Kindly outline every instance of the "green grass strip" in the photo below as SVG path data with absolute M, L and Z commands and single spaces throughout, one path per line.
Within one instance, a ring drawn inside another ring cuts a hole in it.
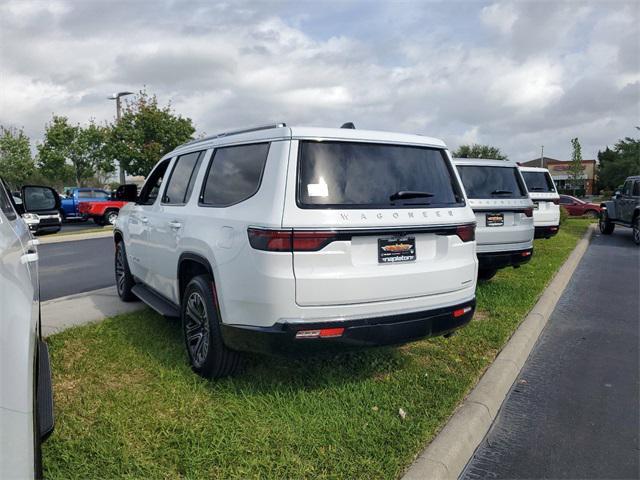
M 397 348 L 374 349 L 331 357 L 296 360 L 249 356 L 247 369 L 237 377 L 215 382 L 206 381 L 193 374 L 188 366 L 179 324 L 146 311 L 111 318 L 99 324 L 71 329 L 50 338 L 55 394 L 56 431 L 44 445 L 45 475 L 50 479 L 102 478 L 396 478 L 435 435 L 512 334 L 586 230 L 590 220 L 569 219 L 555 238 L 536 241 L 533 261 L 519 269 L 506 269 L 478 289 L 479 310 L 473 322 L 451 338 L 428 339 Z M 404 420 L 399 414 L 399 408 L 407 412 Z

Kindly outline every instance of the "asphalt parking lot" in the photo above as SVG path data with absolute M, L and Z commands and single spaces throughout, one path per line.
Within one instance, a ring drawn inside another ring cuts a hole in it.
M 630 229 L 617 228 L 612 236 L 596 234 L 549 321 L 547 326 L 510 392 L 492 428 L 463 473 L 463 479 L 496 478 L 639 478 L 639 369 L 640 277 L 640 249 L 632 242 Z

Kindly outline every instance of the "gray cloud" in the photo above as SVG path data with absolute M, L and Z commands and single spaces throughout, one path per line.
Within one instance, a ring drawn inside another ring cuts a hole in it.
M 223 129 L 272 121 L 329 126 L 353 120 L 359 127 L 414 132 L 443 138 L 451 147 L 474 141 L 497 145 L 517 161 L 538 155 L 542 143 L 548 155 L 566 159 L 570 152 L 569 138 L 580 137 L 585 157 L 594 157 L 597 150 L 625 135 L 632 135 L 639 121 L 640 87 L 640 7 L 634 1 L 397 3 L 343 2 L 326 4 L 301 2 L 192 2 L 184 0 L 148 1 L 8 0 L 0 5 L 0 124 L 25 127 L 32 139 L 38 140 L 52 113 L 66 115 L 76 122 L 111 120 L 115 106 L 104 98 L 113 91 L 146 88 L 157 95 L 162 103 L 170 101 L 178 112 L 193 119 L 199 132 L 211 133 Z

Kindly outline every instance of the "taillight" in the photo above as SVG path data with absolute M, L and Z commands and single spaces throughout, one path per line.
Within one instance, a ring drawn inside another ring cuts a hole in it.
M 554 199 L 552 200 L 553 204 L 558 205 L 560 204 L 560 200 L 558 199 Z
M 524 210 L 523 212 L 526 217 L 533 217 L 533 209 L 532 207 Z
M 337 239 L 337 233 L 328 231 L 304 231 L 282 230 L 273 230 L 249 228 L 248 235 L 250 244 L 254 249 L 277 252 L 306 251 L 316 251 L 320 250 L 333 241 Z
M 475 225 L 461 225 L 456 228 L 456 233 L 459 238 L 464 242 L 475 241 Z

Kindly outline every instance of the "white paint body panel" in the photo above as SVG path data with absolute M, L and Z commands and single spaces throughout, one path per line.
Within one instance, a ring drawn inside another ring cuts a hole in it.
M 552 177 L 550 175 L 548 169 L 536 167 L 519 167 L 521 172 L 546 172 L 554 186 L 555 192 L 529 192 L 531 199 L 538 204 L 538 208 L 534 208 L 534 227 L 558 226 L 560 222 L 560 206 L 553 203 L 553 199 L 559 200 L 560 197 Z
M 287 127 L 223 137 L 177 148 L 164 158 L 204 149 L 208 152 L 197 173 L 194 190 L 186 206 L 160 206 L 160 198 L 152 208 L 129 204 L 120 211 L 116 228 L 122 232 L 132 274 L 175 303 L 179 303 L 178 260 L 181 254 L 187 252 L 205 257 L 212 266 L 223 323 L 269 327 L 279 322 L 298 322 L 361 318 L 428 310 L 457 304 L 474 299 L 477 273 L 476 242 L 462 242 L 456 235 L 440 236 L 428 233 L 416 235 L 417 262 L 380 266 L 377 257 L 377 236 L 358 237 L 353 241 L 331 243 L 319 252 L 270 252 L 253 249 L 249 244 L 247 231 L 249 227 L 276 229 L 375 229 L 467 224 L 476 221 L 471 207 L 382 210 L 337 210 L 325 209 L 303 210 L 296 205 L 295 194 L 298 140 L 303 138 L 341 140 L 414 145 L 446 148 L 442 141 L 422 136 L 344 129 L 328 129 Z M 260 187 L 254 196 L 233 206 L 222 208 L 198 206 L 198 196 L 205 177 L 210 153 L 215 147 L 265 141 L 271 144 Z M 162 224 L 175 220 L 182 224 L 178 232 L 171 232 Z M 148 218 L 146 235 L 137 218 L 142 215 Z

